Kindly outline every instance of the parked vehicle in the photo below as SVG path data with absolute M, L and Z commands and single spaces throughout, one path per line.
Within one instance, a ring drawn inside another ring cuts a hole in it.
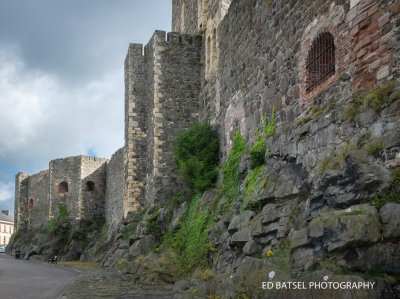
M 5 251 L 6 247 L 4 246 L 0 246 L 0 253 L 5 253 Z

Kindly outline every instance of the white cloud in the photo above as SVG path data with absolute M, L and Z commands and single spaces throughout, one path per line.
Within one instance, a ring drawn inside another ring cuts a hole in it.
M 0 182 L 0 202 L 3 202 L 12 200 L 14 196 L 14 184 L 10 182 L 6 183 Z
M 99 156 L 108 158 L 119 148 L 123 145 L 123 118 L 123 76 L 122 63 L 120 69 L 102 74 L 83 86 L 73 89 L 69 88 L 54 75 L 37 70 L 29 69 L 18 54 L 18 48 L 0 48 L 0 173 L 2 180 L 0 180 L 0 201 L 2 208 L 6 207 L 12 210 L 14 197 L 14 183 L 10 181 L 15 174 L 10 172 L 22 171 L 27 174 L 32 174 L 48 167 L 48 162 L 52 159 L 85 154 L 90 150 Z
M 28 69 L 19 56 L 8 50 L 0 49 L 0 164 L 6 159 L 9 164 L 24 168 L 28 171 L 46 168 L 49 160 L 60 157 L 83 154 L 91 149 L 100 156 L 109 157 L 117 149 L 123 145 L 123 74 L 122 68 L 114 71 L 102 74 L 84 86 L 73 90 L 66 88 L 55 76 L 36 70 Z

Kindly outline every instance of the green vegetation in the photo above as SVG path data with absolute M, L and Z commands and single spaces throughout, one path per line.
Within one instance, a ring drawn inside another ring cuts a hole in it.
M 157 211 L 150 215 L 146 220 L 146 226 L 147 230 L 151 233 L 159 240 L 162 234 L 157 220 L 159 215 L 157 209 Z
M 391 170 L 391 186 L 389 190 L 385 193 L 378 194 L 370 203 L 372 205 L 379 209 L 380 208 L 387 203 L 393 202 L 394 203 L 400 203 L 400 167 L 397 167 Z
M 382 142 L 380 141 L 375 141 L 370 143 L 365 146 L 365 149 L 369 155 L 374 155 L 379 153 L 383 148 Z
M 347 143 L 343 150 L 339 153 L 335 152 L 333 152 L 328 156 L 321 160 L 318 166 L 319 168 L 318 175 L 321 176 L 324 174 L 327 169 L 336 169 L 343 165 L 345 160 L 345 159 L 350 152 L 358 149 L 357 146 L 349 143 Z
M 174 151 L 175 161 L 180 171 L 180 176 L 189 188 L 200 194 L 206 190 L 214 187 L 217 176 L 217 171 L 219 144 L 217 135 L 209 123 L 193 123 L 188 129 L 181 132 L 177 137 L 174 143 Z
M 345 212 L 341 212 L 337 215 L 340 217 L 344 216 L 359 215 L 363 214 L 364 212 L 365 211 L 361 210 L 357 209 L 359 210 L 353 210 L 349 212 L 343 211 Z
M 68 221 L 69 214 L 67 210 L 67 205 L 59 205 L 59 213 L 58 217 L 50 220 L 46 228 L 46 230 L 49 236 L 54 237 L 58 239 L 57 245 L 56 252 L 59 252 L 63 250 L 68 242 L 70 235 L 70 224 Z
M 264 114 L 264 119 L 263 117 L 264 123 L 264 130 L 265 138 L 271 137 L 274 134 L 275 130 L 275 110 L 273 106 L 271 118 L 271 122 L 269 123 L 268 123 L 266 118 L 266 114 Z
M 249 206 L 249 199 L 251 195 L 257 188 L 264 188 L 268 184 L 269 178 L 267 175 L 264 179 L 260 179 L 260 175 L 261 175 L 265 167 L 265 165 L 260 165 L 250 171 L 245 180 L 245 192 L 244 201 L 241 207 L 242 211 L 246 209 L 254 210 L 258 210 L 259 206 L 253 203 Z M 261 201 L 257 201 L 258 205 L 259 204 L 263 203 Z
M 266 139 L 274 134 L 275 129 L 274 116 L 274 107 L 269 124 L 265 113 L 264 118 L 264 125 L 263 129 L 264 137 L 261 138 L 259 130 L 256 128 L 256 136 L 257 142 L 249 149 L 249 156 L 251 160 L 251 167 L 252 169 L 245 179 L 245 187 L 244 202 L 241 208 L 243 210 L 249 208 L 248 203 L 249 196 L 258 186 L 264 188 L 268 183 L 268 176 L 262 180 L 259 178 L 264 169 L 269 149 L 265 147 Z M 226 197 L 226 201 L 224 203 L 224 209 L 225 211 L 229 210 L 239 197 L 240 193 L 240 187 L 239 166 L 241 157 L 245 150 L 246 146 L 245 141 L 238 130 L 234 136 L 232 148 L 229 154 L 227 162 L 223 166 L 223 181 L 222 195 Z M 259 209 L 258 205 L 252 208 Z
M 312 116 L 315 118 L 319 117 L 324 111 L 325 110 L 315 105 L 313 105 L 311 109 Z
M 353 92 L 352 96 L 349 99 L 349 103 L 346 108 L 346 110 L 344 114 L 344 118 L 347 120 L 354 120 L 357 115 L 361 112 L 364 102 L 364 93 L 362 90 L 358 90 L 354 92 Z
M 134 234 L 137 226 L 135 224 L 131 223 L 127 225 L 122 229 L 122 238 L 125 242 L 129 241 L 130 236 Z
M 214 271 L 209 269 L 206 269 L 202 274 L 201 279 L 204 281 L 206 281 L 214 277 L 215 275 Z
M 249 156 L 251 160 L 251 168 L 255 168 L 265 163 L 267 158 L 268 150 L 265 149 L 265 143 L 266 139 L 274 134 L 275 130 L 275 123 L 274 118 L 275 112 L 273 106 L 271 120 L 269 124 L 265 113 L 263 118 L 264 122 L 264 126 L 263 130 L 265 138 L 261 138 L 258 128 L 256 128 L 256 138 L 257 140 L 255 144 L 250 148 L 249 152 Z
M 366 96 L 367 105 L 372 108 L 376 111 L 378 111 L 384 107 L 387 104 L 391 102 L 400 98 L 400 93 L 392 93 L 393 89 L 394 89 L 395 85 L 394 81 L 392 81 L 382 86 L 377 86 L 373 87 L 372 91 Z
M 251 147 L 249 152 L 249 156 L 251 160 L 251 168 L 255 168 L 265 163 L 266 156 L 265 143 L 266 138 L 261 138 L 260 135 L 258 128 L 256 130 L 256 134 L 257 142 Z
M 100 231 L 104 225 L 106 221 L 104 217 L 94 217 L 96 218 L 86 219 L 82 220 L 79 226 L 79 229 L 73 230 L 70 231 L 70 239 L 79 240 L 83 241 L 85 243 L 85 247 L 89 242 L 87 238 L 89 232 L 94 231 Z
M 180 221 L 177 230 L 169 232 L 165 235 L 161 247 L 170 247 L 172 257 L 182 273 L 187 274 L 199 266 L 205 266 L 208 262 L 207 258 L 208 254 L 212 247 L 207 241 L 208 233 L 208 229 L 213 223 L 213 215 L 210 206 L 207 210 L 202 210 L 199 204 L 199 197 L 197 194 L 192 200 L 188 209 Z
M 50 220 L 46 228 L 46 231 L 50 234 L 59 235 L 63 235 L 67 234 L 69 230 L 66 226 L 66 222 L 68 221 L 69 214 L 67 210 L 67 206 L 65 205 L 59 205 L 59 214 L 57 218 L 54 218 Z
M 392 285 L 397 283 L 396 277 L 394 277 L 392 276 L 382 272 L 378 269 L 374 268 L 371 268 L 366 271 L 367 272 L 361 273 L 360 272 L 360 276 L 365 280 L 369 280 L 375 278 L 381 278 L 388 282 L 388 283 Z
M 397 167 L 395 168 L 391 171 L 392 185 L 397 186 L 399 186 L 400 188 L 400 167 Z
M 304 124 L 312 120 L 312 117 L 311 116 L 308 116 L 304 117 L 300 119 L 296 122 L 296 126 L 299 126 Z
M 232 147 L 230 152 L 228 158 L 227 162 L 223 165 L 222 170 L 223 177 L 222 180 L 223 184 L 223 188 L 222 192 L 228 202 L 234 202 L 239 197 L 240 191 L 240 187 L 239 166 L 241 157 L 245 150 L 246 145 L 244 139 L 238 130 L 235 135 L 233 141 Z
M 372 109 L 378 112 L 379 111 L 388 104 L 400 99 L 400 91 L 394 92 L 395 83 L 396 82 L 392 81 L 382 86 L 376 86 L 368 93 L 362 90 L 359 90 L 353 93 L 353 94 L 349 99 L 349 103 L 346 107 L 346 110 L 344 114 L 344 118 L 348 120 L 353 120 L 361 112 L 370 109 Z
M 379 209 L 380 208 L 385 204 L 390 202 L 399 203 L 400 203 L 400 193 L 396 192 L 388 192 L 390 193 L 381 194 L 377 195 L 372 201 L 370 204 L 374 206 Z
M 119 267 L 120 271 L 125 271 L 126 266 L 128 265 L 128 261 L 126 259 L 122 258 L 119 260 Z

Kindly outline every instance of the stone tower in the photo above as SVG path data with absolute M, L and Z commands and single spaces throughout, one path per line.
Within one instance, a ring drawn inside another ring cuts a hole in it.
M 179 187 L 177 180 L 177 171 L 173 158 L 173 140 L 180 130 L 187 128 L 191 122 L 198 121 L 201 60 L 201 36 L 175 33 L 166 33 L 162 31 L 156 31 L 145 48 L 140 44 L 130 44 L 125 63 L 125 141 L 126 159 L 125 164 L 124 213 L 125 217 L 129 211 L 137 211 L 145 202 L 154 203 L 155 199 L 161 203 Z

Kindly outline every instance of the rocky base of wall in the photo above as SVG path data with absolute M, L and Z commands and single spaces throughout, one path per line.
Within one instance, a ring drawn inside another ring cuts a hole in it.
M 132 213 L 121 225 L 113 236 L 113 244 L 103 264 L 134 284 L 172 286 L 177 298 L 367 298 L 398 298 L 400 290 L 398 286 L 400 271 L 400 162 L 399 113 L 400 101 L 396 100 L 376 110 L 360 110 L 351 120 L 345 116 L 349 104 L 343 102 L 339 105 L 307 117 L 292 127 L 277 127 L 277 133 L 267 142 L 271 152 L 253 191 L 247 193 L 245 179 L 251 170 L 249 158 L 243 154 L 239 168 L 241 179 L 241 195 L 231 209 L 223 211 L 217 208 L 213 209 L 213 225 L 209 226 L 207 242 L 212 245 L 207 258 L 203 264 L 190 273 L 181 273 L 167 247 L 162 245 L 163 234 L 180 228 L 179 220 L 188 208 L 189 202 L 161 207 L 151 206 L 141 213 Z M 375 283 L 373 289 L 277 289 L 262 289 L 262 282 L 302 282 L 307 285 L 311 282 Z M 221 190 L 210 190 L 198 198 L 200 210 L 212 206 L 218 207 L 228 199 L 220 196 Z M 123 232 L 129 227 L 135 228 L 129 238 L 123 239 Z
M 50 258 L 57 255 L 59 261 L 74 261 L 79 260 L 83 262 L 101 262 L 104 258 L 107 251 L 110 245 L 107 242 L 107 235 L 108 225 L 103 226 L 103 221 L 98 222 L 84 221 L 72 226 L 66 219 L 58 228 L 58 232 L 49 232 L 48 228 L 46 227 L 22 231 L 18 231 L 13 237 L 7 249 L 7 253 L 14 255 L 15 251 L 19 250 L 21 254 L 21 259 L 29 260 L 46 261 Z

